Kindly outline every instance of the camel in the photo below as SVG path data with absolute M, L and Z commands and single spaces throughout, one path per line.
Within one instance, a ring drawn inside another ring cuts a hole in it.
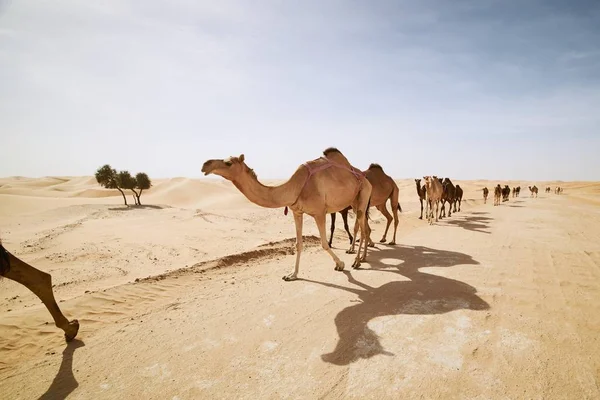
M 483 192 L 484 204 L 488 203 L 487 202 L 487 199 L 489 192 L 488 188 L 486 187 L 483 188 Z
M 498 185 L 494 188 L 494 204 L 492 205 L 496 206 L 500 205 L 500 201 L 502 192 L 502 188 L 501 188 L 500 184 L 496 184 Z
M 520 186 L 517 186 L 516 191 L 516 197 L 519 197 L 520 191 L 521 187 L 520 189 Z
M 509 201 L 510 193 L 510 187 L 507 185 L 506 184 L 504 188 L 502 188 L 502 201 Z
M 454 211 L 452 212 L 460 212 L 461 210 L 461 206 L 463 194 L 463 191 L 459 184 L 457 184 L 456 186 L 455 184 L 456 195 L 456 199 L 454 205 Z M 458 203 L 458 211 L 456 207 L 456 206 Z
M 392 178 L 384 172 L 380 165 L 372 163 L 367 170 L 363 172 L 372 186 L 372 191 L 370 203 L 370 207 L 376 207 L 385 217 L 387 221 L 386 228 L 380 243 L 385 243 L 387 234 L 393 218 L 394 224 L 394 233 L 392 241 L 388 244 L 396 245 L 396 239 L 397 227 L 399 222 L 398 215 L 398 211 L 403 212 L 398 200 L 399 192 L 398 187 Z M 340 212 L 344 222 L 344 226 L 352 243 L 352 236 L 349 231 L 347 221 L 348 213 L 351 207 L 348 207 Z M 331 235 L 328 243 L 331 248 L 335 227 L 335 221 L 336 213 L 331 213 Z M 388 198 L 391 202 L 393 217 L 389 212 L 386 205 Z M 368 246 L 374 246 L 371 240 Z
M 530 197 L 534 197 L 534 193 L 536 198 L 537 198 L 538 192 L 538 188 L 534 185 L 533 187 L 529 186 L 528 187 L 530 191 Z
M 555 189 L 555 194 L 561 194 L 563 190 L 561 187 L 557 186 Z
M 33 267 L 6 250 L 0 240 L 0 277 L 4 277 L 19 283 L 25 286 L 37 296 L 43 303 L 53 318 L 56 326 L 64 331 L 65 340 L 68 342 L 74 339 L 78 332 L 79 328 L 79 323 L 77 319 L 70 321 L 64 316 L 55 300 L 52 288 L 51 275 Z
M 440 179 L 443 189 L 441 214 L 445 217 L 446 216 L 445 211 L 445 202 L 447 201 L 449 204 L 448 217 L 451 217 L 452 209 L 453 206 L 456 207 L 456 189 L 450 179 L 446 177 L 443 181 Z M 440 219 L 443 217 L 440 215 Z
M 516 187 L 513 187 L 512 190 L 512 196 L 513 198 L 516 197 Z
M 352 268 L 359 268 L 361 262 L 366 260 L 368 243 L 370 238 L 370 229 L 367 223 L 368 211 L 372 188 L 371 184 L 361 171 L 351 165 L 344 155 L 337 148 L 328 148 L 323 152 L 323 156 L 300 165 L 288 181 L 279 186 L 266 186 L 260 183 L 254 171 L 246 165 L 244 156 L 207 160 L 202 167 L 202 171 L 205 175 L 214 174 L 222 177 L 232 182 L 240 192 L 252 202 L 262 207 L 273 208 L 285 207 L 286 215 L 288 207 L 292 210 L 296 229 L 296 247 L 297 251 L 294 271 L 282 278 L 286 281 L 292 281 L 298 278 L 300 259 L 303 246 L 302 228 L 304 213 L 313 217 L 319 230 L 322 248 L 332 257 L 336 265 L 335 270 L 342 271 L 345 265 L 330 248 L 326 239 L 326 214 L 337 212 L 351 205 L 357 216 L 354 229 L 354 239 L 347 253 L 354 254 L 356 238 L 359 227 L 362 239 Z M 361 259 L 361 247 L 365 248 Z
M 439 203 L 442 199 L 443 189 L 442 185 L 437 177 L 438 176 L 424 176 L 425 181 L 426 193 L 427 197 L 426 202 L 427 209 L 426 214 L 429 224 L 433 224 L 433 204 L 435 203 L 436 207 L 435 212 L 435 221 L 438 222 L 439 210 Z
M 426 200 L 426 186 L 424 185 L 421 187 L 420 183 L 421 179 L 415 179 L 417 194 L 418 194 L 421 207 L 421 214 L 419 218 L 420 219 L 422 219 L 423 215 L 423 201 Z
M 545 192 L 546 193 L 550 193 L 551 192 L 551 188 L 550 187 L 546 187 Z

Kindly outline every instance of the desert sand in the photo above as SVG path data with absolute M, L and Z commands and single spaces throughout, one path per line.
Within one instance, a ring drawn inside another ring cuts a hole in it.
M 224 179 L 163 179 L 141 197 L 145 207 L 124 207 L 119 192 L 99 188 L 93 177 L 0 178 L 0 234 L 8 250 L 32 265 L 52 274 L 55 294 L 67 319 L 77 318 L 82 326 L 76 339 L 68 344 L 39 300 L 24 287 L 6 279 L 0 280 L 0 399 L 68 398 L 73 399 L 325 398 L 396 399 L 599 399 L 600 391 L 600 182 L 453 181 L 465 189 L 462 211 L 431 226 L 418 218 L 420 209 L 413 179 L 398 180 L 402 209 L 396 247 L 377 243 L 360 270 L 334 271 L 332 259 L 321 249 L 314 220 L 306 215 L 304 229 L 306 237 L 299 280 L 287 283 L 280 278 L 294 268 L 294 222 L 282 209 L 267 209 L 254 205 Z M 496 183 L 522 186 L 521 196 L 494 208 L 492 191 Z M 349 266 L 354 255 L 345 254 L 348 242 L 339 217 L 333 249 Z M 381 237 L 386 220 L 373 207 L 371 225 L 375 242 Z M 562 185 L 564 195 L 545 194 L 544 187 Z M 534 183 L 539 187 L 539 198 L 530 198 L 527 186 Z M 481 187 L 491 189 L 487 204 L 483 204 Z

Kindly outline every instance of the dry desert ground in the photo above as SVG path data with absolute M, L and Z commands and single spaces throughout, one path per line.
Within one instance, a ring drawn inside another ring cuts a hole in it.
M 0 233 L 7 249 L 30 264 L 52 274 L 56 298 L 67 318 L 77 318 L 81 325 L 77 338 L 68 344 L 37 297 L 16 282 L 0 280 L 0 399 L 68 398 L 73 399 L 316 399 L 320 398 L 399 399 L 600 399 L 600 182 L 456 181 L 465 191 L 461 212 L 430 226 L 418 217 L 420 209 L 413 179 L 398 180 L 402 208 L 396 247 L 378 243 L 386 221 L 376 209 L 371 209 L 373 236 L 376 245 L 359 271 L 349 268 L 354 256 L 344 253 L 349 244 L 339 217 L 333 249 L 347 264 L 344 272 L 335 271 L 332 259 L 321 249 L 314 220 L 305 216 L 305 247 L 298 281 L 286 282 L 280 279 L 293 269 L 295 230 L 292 216 L 279 209 L 264 209 L 249 202 L 234 186 L 222 179 L 161 179 L 141 198 L 146 207 L 123 207 L 120 193 L 100 188 L 93 177 L 50 177 L 33 179 L 16 177 L 0 179 Z M 521 195 L 494 208 L 492 191 L 496 183 L 522 186 Z M 564 194 L 544 193 L 545 186 L 563 186 Z M 534 183 L 540 188 L 538 198 L 530 198 L 527 186 Z M 492 190 L 484 206 L 481 187 Z

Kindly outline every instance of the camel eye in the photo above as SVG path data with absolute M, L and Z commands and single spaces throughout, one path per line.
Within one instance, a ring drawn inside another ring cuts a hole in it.
M 224 164 L 228 166 L 232 166 L 232 162 L 230 161 L 224 161 Z

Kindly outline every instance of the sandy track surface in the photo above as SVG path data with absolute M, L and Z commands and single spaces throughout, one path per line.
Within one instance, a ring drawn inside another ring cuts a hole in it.
M 525 195 L 496 207 L 484 204 L 471 192 L 461 212 L 432 226 L 418 220 L 417 202 L 407 200 L 396 247 L 378 244 L 360 270 L 333 271 L 333 262 L 319 246 L 313 222 L 307 218 L 305 244 L 299 281 L 287 282 L 280 279 L 294 267 L 293 221 L 278 210 L 264 210 L 231 196 L 237 206 L 227 213 L 214 202 L 203 210 L 174 207 L 127 210 L 101 204 L 71 204 L 56 208 L 36 208 L 34 213 L 3 216 L 6 241 L 20 257 L 55 275 L 55 290 L 66 315 L 82 323 L 78 339 L 67 345 L 38 300 L 13 282 L 0 281 L 0 394 L 7 399 L 60 398 L 87 399 L 110 398 L 188 399 L 197 398 L 325 398 L 600 399 L 600 220 L 593 187 L 568 196 L 541 195 L 537 200 Z M 345 233 L 338 229 L 333 246 L 347 264 Z M 374 239 L 379 239 L 384 227 L 381 216 L 373 212 Z M 201 254 L 184 249 L 199 241 Z M 411 186 L 406 183 L 405 198 L 414 198 Z

